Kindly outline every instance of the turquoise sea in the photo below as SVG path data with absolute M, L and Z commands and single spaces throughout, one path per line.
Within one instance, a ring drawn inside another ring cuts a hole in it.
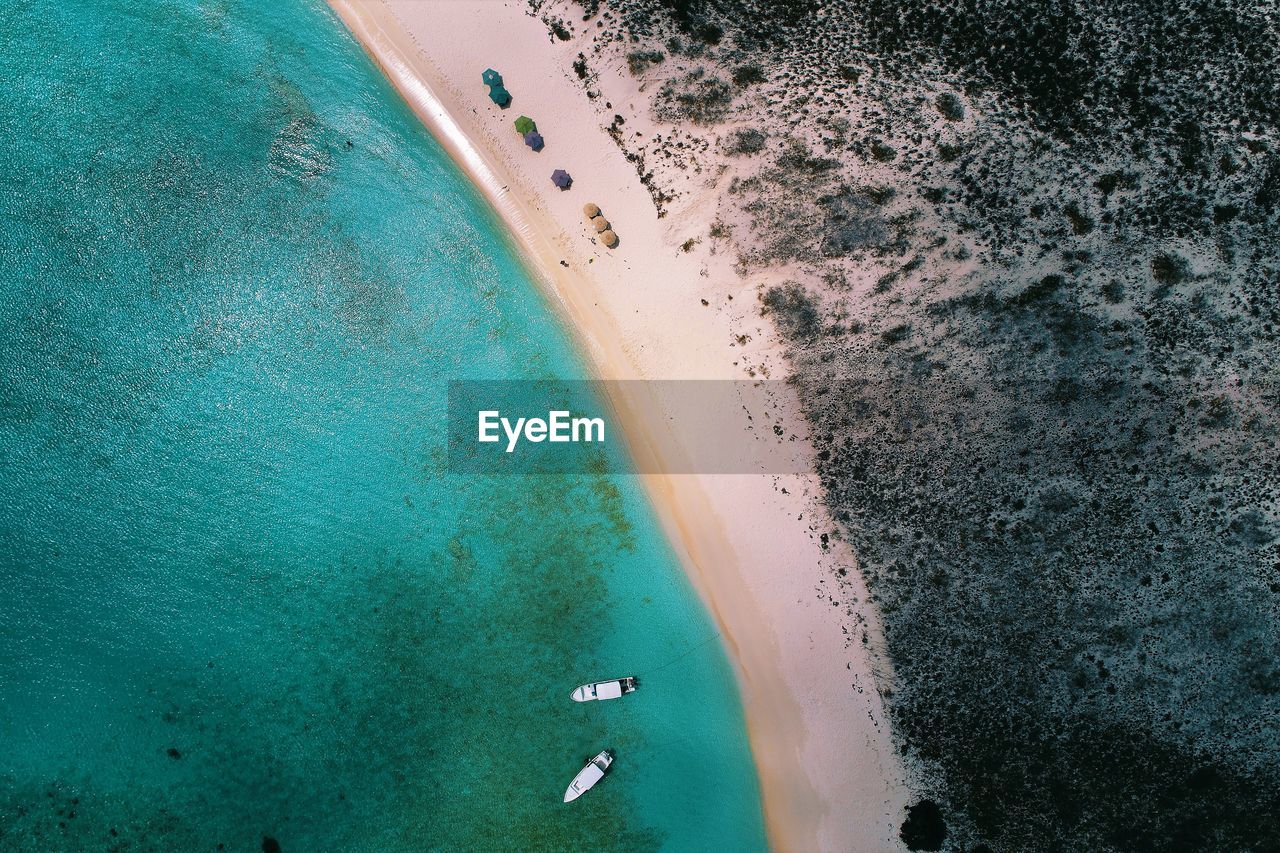
M 714 631 L 662 537 L 638 484 L 625 477 L 459 477 L 444 469 L 446 381 L 457 378 L 584 377 L 586 369 L 486 205 L 406 109 L 334 16 L 315 0 L 34 0 L 4 3 L 0 43 L 0 473 L 0 850 L 260 850 L 269 837 L 285 851 L 465 849 L 754 849 L 764 846 L 758 793 L 731 671 Z M 579 681 L 637 673 L 643 688 L 623 701 L 574 705 L 567 694 Z M 570 806 L 560 796 L 586 757 L 608 746 L 618 758 L 605 782 Z

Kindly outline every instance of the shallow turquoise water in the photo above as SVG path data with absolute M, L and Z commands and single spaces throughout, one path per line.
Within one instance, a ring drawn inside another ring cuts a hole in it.
M 751 849 L 763 846 L 758 794 L 730 669 L 636 485 L 625 478 L 458 478 L 443 470 L 445 385 L 449 378 L 583 376 L 584 369 L 486 208 L 326 9 L 310 2 L 37 2 L 7 5 L 0 40 L 0 287 L 0 471 L 0 849 L 258 849 L 267 835 L 289 850 L 582 847 Z M 566 695 L 580 680 L 638 672 L 644 688 L 625 701 L 578 707 Z M 559 803 L 565 785 L 586 756 L 610 746 L 618 758 L 607 781 L 571 807 Z

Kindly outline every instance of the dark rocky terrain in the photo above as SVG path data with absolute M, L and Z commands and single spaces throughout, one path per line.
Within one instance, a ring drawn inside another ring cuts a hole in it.
M 921 849 L 976 850 L 1280 850 L 1280 417 L 1280 13 L 1275 2 L 986 0 L 753 3 L 739 0 L 594 0 L 536 10 L 594 38 L 579 76 L 622 54 L 665 131 L 649 139 L 613 125 L 664 215 L 694 183 L 719 180 L 720 216 L 696 237 L 732 259 L 740 277 L 784 269 L 791 283 L 761 288 L 760 305 L 787 342 L 791 371 L 818 440 L 827 504 L 856 551 L 879 611 L 896 678 L 880 686 L 920 794 L 941 806 L 944 834 L 920 811 L 903 836 Z

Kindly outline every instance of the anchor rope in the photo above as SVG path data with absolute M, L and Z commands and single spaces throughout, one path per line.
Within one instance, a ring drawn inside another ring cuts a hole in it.
M 672 666 L 686 658 L 690 655 L 706 646 L 713 641 L 720 639 L 721 635 L 718 630 L 697 644 L 687 649 L 675 658 L 660 666 L 641 673 L 639 677 L 646 677 L 654 673 L 659 672 Z

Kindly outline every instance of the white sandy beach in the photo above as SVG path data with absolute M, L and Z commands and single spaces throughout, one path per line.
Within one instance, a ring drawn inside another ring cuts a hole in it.
M 748 367 L 771 365 L 781 379 L 780 347 L 759 315 L 755 288 L 729 273 L 726 264 L 702 251 L 682 252 L 679 223 L 714 218 L 716 189 L 672 203 L 672 215 L 659 220 L 649 194 L 605 129 L 614 112 L 603 100 L 643 102 L 623 73 L 614 73 L 599 84 L 606 97 L 591 101 L 571 68 L 578 41 L 551 41 L 546 27 L 515 0 L 330 0 L 331 4 L 433 133 L 480 187 L 515 234 L 531 265 L 574 328 L 598 376 L 613 379 L 746 379 Z M 877 643 L 877 627 L 851 554 L 838 538 L 825 551 L 819 535 L 836 530 L 818 502 L 815 476 L 678 475 L 645 477 L 646 485 L 677 552 L 721 631 L 739 679 L 753 754 L 759 770 L 769 839 L 777 850 L 901 850 L 896 834 L 908 798 L 860 631 Z M 614 399 L 636 453 L 655 471 L 681 452 L 665 423 L 661 400 L 643 398 L 645 385 L 634 383 L 626 399 Z M 581 210 L 588 201 L 600 204 L 622 241 L 614 251 L 597 244 Z M 508 111 L 491 104 L 479 76 L 488 65 L 500 70 L 515 100 Z M 534 117 L 547 145 L 533 154 L 511 126 L 520 113 Z M 779 401 L 788 431 L 804 427 L 793 399 Z M 572 173 L 573 188 L 561 193 L 548 179 L 555 167 Z M 743 411 L 739 428 L 756 429 Z M 734 337 L 751 328 L 749 344 Z M 850 570 L 837 583 L 836 566 Z

